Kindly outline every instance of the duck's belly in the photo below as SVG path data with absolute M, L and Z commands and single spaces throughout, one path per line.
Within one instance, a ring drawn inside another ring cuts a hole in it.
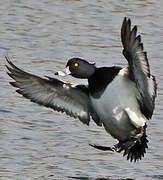
M 129 117 L 127 113 L 127 109 L 128 109 L 135 113 L 138 117 L 142 116 L 141 112 L 140 111 L 138 103 L 136 99 L 137 91 L 135 84 L 125 76 L 119 75 L 107 86 L 107 87 L 104 92 L 101 96 L 100 98 L 96 99 L 93 98 L 91 99 L 93 107 L 96 111 L 102 122 L 107 132 L 108 132 L 115 138 L 119 140 L 124 140 L 128 138 L 131 134 L 131 131 L 135 129 L 135 128 Z

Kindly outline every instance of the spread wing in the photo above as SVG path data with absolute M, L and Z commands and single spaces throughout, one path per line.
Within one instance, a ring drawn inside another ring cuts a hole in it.
M 141 37 L 139 34 L 137 37 L 137 26 L 134 26 L 131 30 L 131 23 L 130 19 L 124 18 L 124 20 L 121 29 L 121 38 L 123 46 L 123 54 L 127 60 L 129 65 L 129 71 L 133 81 L 135 82 L 141 98 L 138 99 L 140 106 L 141 110 L 148 120 L 152 116 L 155 104 L 156 91 L 157 87 L 156 84 L 155 77 L 150 74 L 150 69 L 147 57 L 147 53 L 145 52 L 144 51 L 143 44 L 141 41 Z
M 6 66 L 8 70 L 8 75 L 15 80 L 14 82 L 10 82 L 11 85 L 17 88 L 16 92 L 31 100 L 31 101 L 47 107 L 49 107 L 57 111 L 61 112 L 65 112 L 66 114 L 75 118 L 79 118 L 83 123 L 89 125 L 90 118 L 92 115 L 93 120 L 95 121 L 97 125 L 101 125 L 99 118 L 94 113 L 91 108 L 91 106 L 89 98 L 88 89 L 86 86 L 82 85 L 77 85 L 75 86 L 71 84 L 67 83 L 65 83 L 57 79 L 49 77 L 43 78 L 41 78 L 35 75 L 33 75 L 22 70 L 17 67 L 6 57 L 6 59 L 8 63 Z

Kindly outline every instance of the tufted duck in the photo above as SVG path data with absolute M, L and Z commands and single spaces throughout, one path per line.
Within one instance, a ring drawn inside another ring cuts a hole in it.
M 17 67 L 6 57 L 8 63 L 6 66 L 8 70 L 8 75 L 16 81 L 9 83 L 18 89 L 16 91 L 33 102 L 49 107 L 57 111 L 63 112 L 75 118 L 79 118 L 83 123 L 88 125 L 91 117 L 99 127 L 103 125 L 107 132 L 120 142 L 112 147 L 100 146 L 93 144 L 90 145 L 100 150 L 107 150 L 119 152 L 123 151 L 123 156 L 127 155 L 127 159 L 135 162 L 143 157 L 146 151 L 148 142 L 146 132 L 147 122 L 152 116 L 155 104 L 156 90 L 156 84 L 155 77 L 151 75 L 146 52 L 144 52 L 140 35 L 137 36 L 137 26 L 134 26 L 131 30 L 131 23 L 130 19 L 124 18 L 121 30 L 121 37 L 123 48 L 123 54 L 128 62 L 128 67 L 124 68 L 115 66 L 109 67 L 96 67 L 94 63 L 90 63 L 84 59 L 76 58 L 69 59 L 65 71 L 58 71 L 56 75 L 64 76 L 69 74 L 76 78 L 81 78 L 88 79 L 88 85 L 74 85 L 60 81 L 60 80 L 46 76 L 46 78 L 41 78 L 35 75 L 25 72 Z

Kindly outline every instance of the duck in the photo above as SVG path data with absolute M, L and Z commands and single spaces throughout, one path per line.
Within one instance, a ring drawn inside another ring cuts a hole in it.
M 95 63 L 92 63 L 82 58 L 76 57 L 69 59 L 66 65 L 65 69 L 57 71 L 54 77 L 45 76 L 44 78 L 29 73 L 19 68 L 6 56 L 6 61 L 7 73 L 14 81 L 10 82 L 11 85 L 16 88 L 16 92 L 35 103 L 45 106 L 59 112 L 65 113 L 73 118 L 77 118 L 84 124 L 88 125 L 92 119 L 98 126 L 102 126 L 112 137 L 119 142 L 111 147 L 94 144 L 89 145 L 99 150 L 123 153 L 131 163 L 142 159 L 148 147 L 148 140 L 146 130 L 148 122 L 152 117 L 155 106 L 155 100 L 157 92 L 157 86 L 155 77 L 151 73 L 147 54 L 144 50 L 140 35 L 137 35 L 137 26 L 131 27 L 131 22 L 130 18 L 125 17 L 121 27 L 121 38 L 123 49 L 122 53 L 127 61 L 128 67 L 112 66 L 97 67 Z M 75 78 L 88 80 L 88 84 L 75 84 L 61 81 L 56 77 L 70 75 Z

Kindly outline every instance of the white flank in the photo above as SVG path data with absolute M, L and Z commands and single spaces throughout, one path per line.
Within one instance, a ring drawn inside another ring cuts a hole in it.
M 93 106 L 97 112 L 103 123 L 105 128 L 112 136 L 121 140 L 124 140 L 130 133 L 133 129 L 133 124 L 136 128 L 137 127 L 143 126 L 145 122 L 145 118 L 142 114 L 136 98 L 138 95 L 138 91 L 134 82 L 131 81 L 128 77 L 128 75 L 127 68 L 123 68 L 111 83 L 108 85 L 103 93 L 100 98 L 91 98 L 91 99 Z

